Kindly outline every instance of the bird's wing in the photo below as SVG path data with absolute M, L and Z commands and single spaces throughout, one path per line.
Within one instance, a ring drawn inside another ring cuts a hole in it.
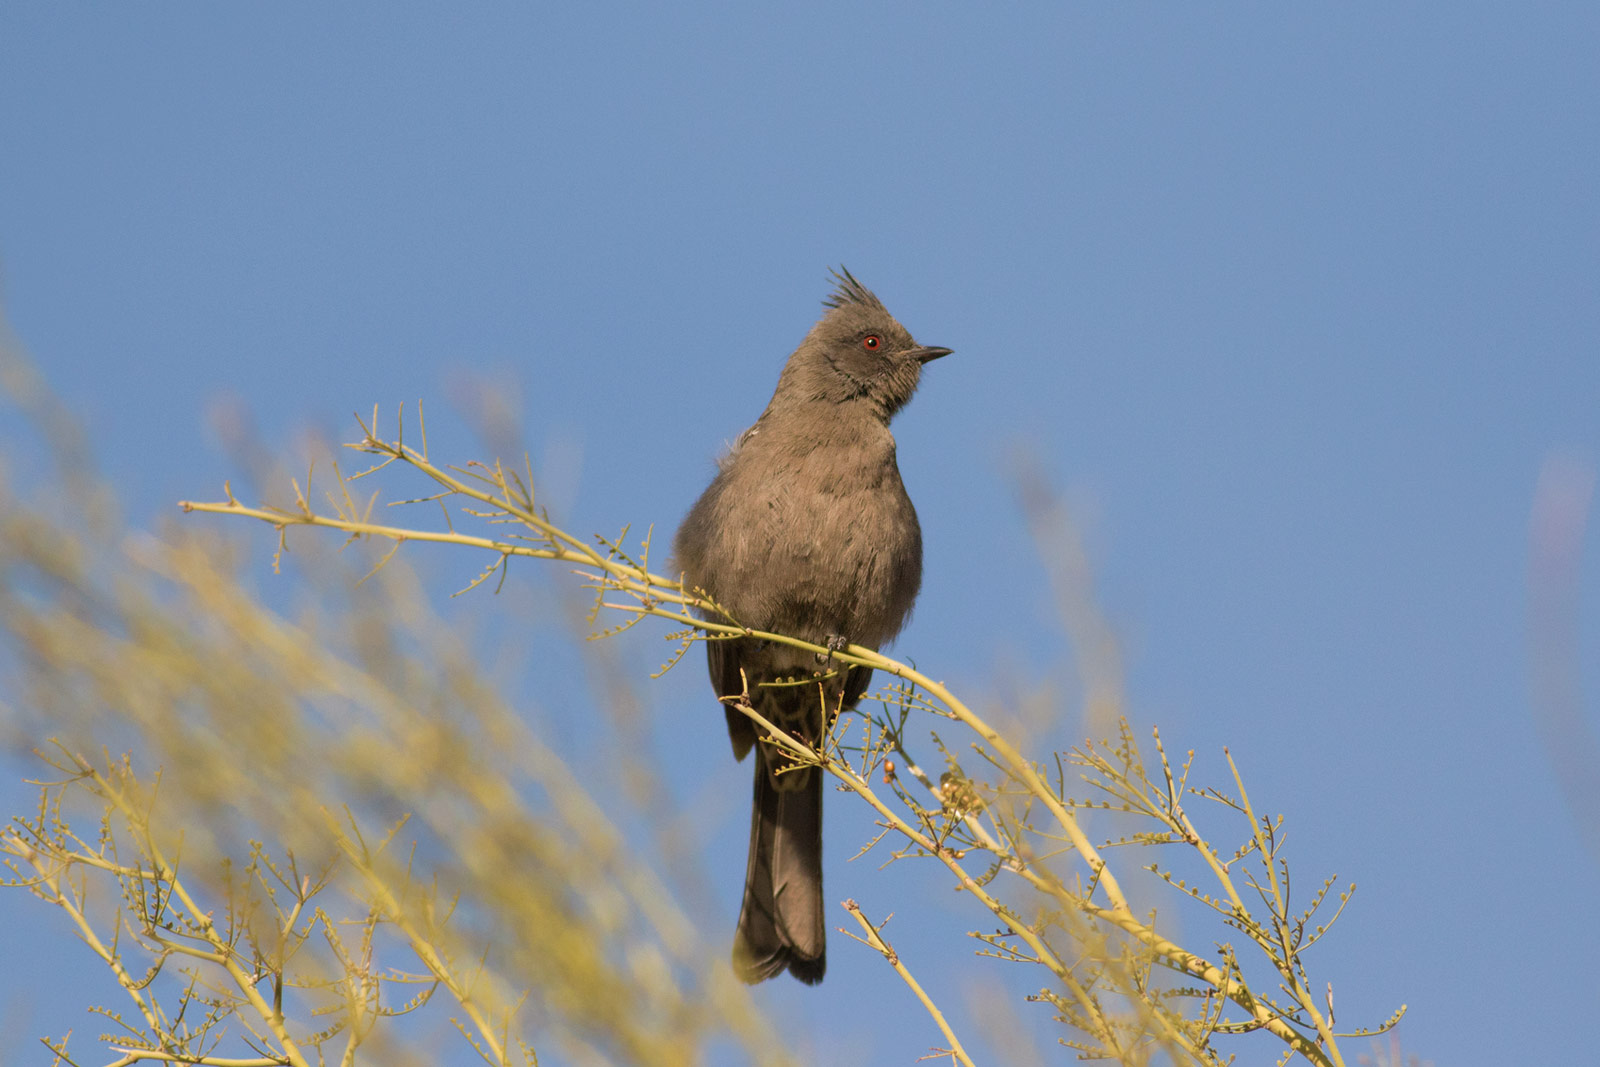
M 852 666 L 848 670 L 845 680 L 843 700 L 843 708 L 854 708 L 862 697 L 870 687 L 873 672 L 872 668 L 861 666 Z
M 741 672 L 742 662 L 749 643 L 746 639 L 707 640 L 707 660 L 711 682 L 718 698 L 741 695 L 745 690 L 745 680 Z M 731 744 L 737 759 L 743 760 L 756 742 L 756 730 L 754 723 L 738 709 L 724 704 Z

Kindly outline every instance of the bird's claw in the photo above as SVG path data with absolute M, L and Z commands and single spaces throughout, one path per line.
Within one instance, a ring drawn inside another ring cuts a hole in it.
M 815 654 L 816 660 L 825 666 L 831 666 L 834 653 L 844 650 L 851 643 L 844 635 L 832 634 L 827 637 L 823 643 L 828 650 L 826 654 L 822 653 Z

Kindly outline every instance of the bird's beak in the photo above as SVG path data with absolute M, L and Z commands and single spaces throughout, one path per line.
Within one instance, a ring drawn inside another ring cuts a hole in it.
M 947 355 L 952 354 L 952 350 L 948 348 L 931 346 L 922 346 L 911 351 L 910 355 L 920 363 L 924 364 Z

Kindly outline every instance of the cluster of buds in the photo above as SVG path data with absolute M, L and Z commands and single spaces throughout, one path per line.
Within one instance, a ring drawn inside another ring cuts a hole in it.
M 944 811 L 952 816 L 959 817 L 983 807 L 983 800 L 973 782 L 957 771 L 948 771 L 941 775 L 938 793 Z

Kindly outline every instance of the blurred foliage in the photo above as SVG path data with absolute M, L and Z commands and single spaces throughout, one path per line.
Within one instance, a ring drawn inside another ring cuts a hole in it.
M 488 556 L 472 587 L 504 581 L 513 556 L 577 565 L 595 597 L 590 620 L 600 638 L 655 616 L 674 624 L 671 666 L 703 639 L 750 634 L 813 651 L 820 662 L 871 665 L 886 684 L 813 750 L 762 721 L 747 701 L 735 701 L 793 761 L 819 765 L 876 814 L 883 833 L 863 846 L 938 863 L 984 918 L 975 970 L 1004 961 L 1040 969 L 1036 1000 L 1059 1020 L 1063 1046 L 1117 1063 L 1230 1063 L 1232 1041 L 1268 1041 L 1288 1059 L 1342 1065 L 1338 1032 L 1331 987 L 1313 981 L 1305 957 L 1350 896 L 1330 879 L 1293 907 L 1280 819 L 1257 810 L 1230 758 L 1226 788 L 1189 786 L 1190 757 L 1175 767 L 1155 734 L 1152 762 L 1121 715 L 1113 671 L 1086 672 L 1095 722 L 1111 739 L 1035 758 L 1018 730 L 999 730 L 951 690 L 909 665 L 855 645 L 838 652 L 750 629 L 650 566 L 650 536 L 582 539 L 556 525 L 536 500 L 529 467 L 435 464 L 420 419 L 386 440 L 375 415 L 351 447 L 376 459 L 361 475 L 333 471 L 323 507 L 297 479 L 291 507 L 248 507 L 234 497 L 185 509 L 258 519 L 277 529 L 280 553 L 307 526 L 386 546 L 367 581 L 314 559 L 311 606 L 291 622 L 244 586 L 240 561 L 212 525 L 192 520 L 157 534 L 123 530 L 73 428 L 14 350 L 0 360 L 13 403 L 52 444 L 60 466 L 42 503 L 0 487 L 0 665 L 9 697 L 0 717 L 14 741 L 39 746 L 53 770 L 36 811 L 16 818 L 0 838 L 16 887 L 64 910 L 128 995 L 102 1039 L 116 1063 L 278 1064 L 428 1062 L 420 1019 L 442 1013 L 490 1064 L 536 1063 L 536 1051 L 564 1062 L 696 1063 L 711 1041 L 734 1041 L 752 1062 L 783 1062 L 786 1051 L 727 966 L 725 942 L 703 936 L 676 906 L 669 882 L 636 852 L 566 763 L 495 688 L 477 650 L 441 621 L 397 550 L 408 541 L 436 541 Z M 359 483 L 396 463 L 433 486 L 419 501 L 440 524 L 383 525 Z M 1182 946 L 1165 912 L 1136 911 L 1123 884 L 1153 871 L 1173 912 L 1213 916 L 1230 938 L 1199 952 Z M 940 1030 L 940 1056 L 972 1063 L 955 1030 L 871 918 L 848 902 L 861 940 L 882 955 Z M 50 1040 L 61 1062 L 71 1062 L 65 1040 Z
M 193 525 L 152 534 L 120 528 L 70 436 L 75 430 L 12 352 L 7 371 L 13 402 L 50 441 L 73 475 L 46 479 L 46 501 L 33 505 L 0 484 L 0 719 L 12 744 L 39 746 L 52 765 L 37 812 L 17 818 L 0 839 L 17 885 L 66 910 L 88 943 L 115 971 L 132 1004 L 105 1009 L 119 1061 L 275 1063 L 433 1062 L 413 1041 L 439 1027 L 399 1028 L 397 1014 L 418 1009 L 452 1019 L 492 1063 L 532 1062 L 531 1040 L 562 1062 L 697 1063 L 707 1042 L 733 1040 L 757 1063 L 787 1062 L 787 1054 L 728 967 L 723 943 L 702 939 L 658 874 L 633 853 L 581 781 L 496 692 L 476 650 L 432 613 L 414 574 L 396 564 L 355 592 L 355 575 L 330 565 L 298 621 L 271 611 L 242 585 L 241 561 L 220 535 Z

